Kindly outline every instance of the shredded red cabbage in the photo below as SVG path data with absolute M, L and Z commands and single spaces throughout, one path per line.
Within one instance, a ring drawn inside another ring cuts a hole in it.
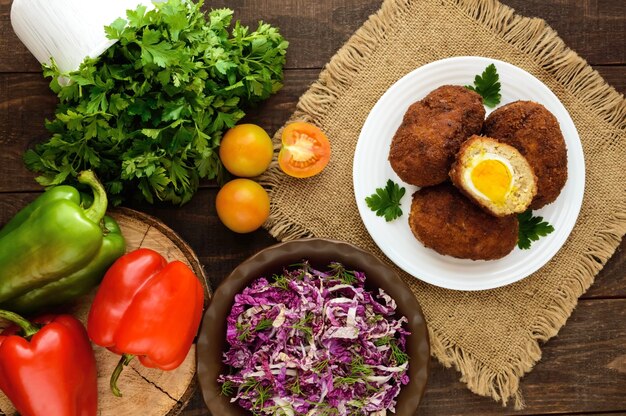
M 405 351 L 407 331 L 401 327 L 408 319 L 395 317 L 396 303 L 381 288 L 376 295 L 363 288 L 366 276 L 362 272 L 345 270 L 340 263 L 331 263 L 325 272 L 314 270 L 305 262 L 269 279 L 262 277 L 257 279 L 241 293 L 236 295 L 233 307 L 227 319 L 227 341 L 230 348 L 224 354 L 224 363 L 230 367 L 231 373 L 219 377 L 223 393 L 256 415 L 385 415 L 387 410 L 395 411 L 396 398 L 402 385 L 408 384 L 408 357 Z

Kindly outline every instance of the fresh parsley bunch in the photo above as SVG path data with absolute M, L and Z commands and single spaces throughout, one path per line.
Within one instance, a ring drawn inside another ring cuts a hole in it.
M 201 9 L 204 1 L 169 0 L 148 11 L 144 5 L 127 12 L 126 19 L 118 19 L 105 29 L 108 37 L 118 41 L 99 57 L 94 59 L 87 58 L 76 72 L 63 74 L 53 65 L 44 68 L 44 75 L 52 78 L 50 86 L 60 99 L 54 119 L 45 124 L 53 137 L 25 153 L 24 160 L 29 169 L 42 173 L 36 180 L 46 186 L 75 181 L 76 174 L 86 168 L 96 171 L 115 204 L 138 191 L 151 203 L 156 199 L 182 204 L 192 197 L 201 178 L 213 179 L 223 171 L 216 150 L 224 132 L 244 116 L 243 107 L 266 99 L 282 87 L 283 69 L 288 44 L 274 27 L 262 22 L 254 32 L 236 22 L 229 34 L 233 11 L 228 9 L 213 10 L 206 15 Z

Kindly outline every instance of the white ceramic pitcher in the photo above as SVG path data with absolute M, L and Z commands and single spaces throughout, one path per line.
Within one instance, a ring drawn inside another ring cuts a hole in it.
M 16 34 L 34 56 L 42 63 L 49 63 L 52 57 L 62 72 L 67 72 L 77 69 L 85 57 L 97 57 L 115 42 L 106 38 L 104 26 L 109 25 L 119 17 L 125 18 L 127 9 L 135 9 L 139 4 L 143 4 L 150 8 L 154 7 L 150 0 L 14 0 L 11 9 L 11 23 Z

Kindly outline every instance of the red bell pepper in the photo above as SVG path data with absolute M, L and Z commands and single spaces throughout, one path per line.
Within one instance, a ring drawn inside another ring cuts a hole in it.
M 22 416 L 94 416 L 97 412 L 97 376 L 96 363 L 92 347 L 84 327 L 79 321 L 70 315 L 48 316 L 37 319 L 33 322 L 44 326 L 35 325 L 12 312 L 0 310 L 0 317 L 10 320 L 21 327 L 22 335 L 17 335 L 21 328 L 11 326 L 0 334 L 0 389 L 5 393 Z
M 93 342 L 123 356 L 111 377 L 111 390 L 117 396 L 122 396 L 115 384 L 123 368 L 134 356 L 138 356 L 141 363 L 147 367 L 171 370 L 179 366 L 186 358 L 198 329 L 201 319 L 204 301 L 204 292 L 203 287 L 195 275 L 184 263 L 177 261 L 169 263 L 158 253 L 150 249 L 140 248 L 121 257 L 112 265 L 105 275 L 92 304 L 88 319 L 88 333 Z

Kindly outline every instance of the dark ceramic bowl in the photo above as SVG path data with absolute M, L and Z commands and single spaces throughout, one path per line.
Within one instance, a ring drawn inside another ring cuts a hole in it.
M 365 272 L 366 276 L 365 286 L 370 290 L 380 288 L 386 291 L 397 303 L 398 313 L 407 317 L 410 334 L 407 340 L 407 352 L 410 358 L 408 372 L 410 382 L 402 388 L 397 400 L 396 415 L 410 416 L 415 414 L 425 389 L 428 373 L 429 351 L 429 342 L 426 324 L 419 305 L 408 287 L 392 269 L 370 254 L 348 243 L 323 239 L 304 239 L 277 244 L 261 251 L 240 264 L 222 283 L 214 293 L 209 307 L 205 313 L 197 345 L 198 378 L 205 402 L 212 414 L 216 416 L 247 415 L 251 414 L 221 394 L 221 388 L 217 381 L 218 375 L 227 370 L 222 361 L 222 354 L 226 347 L 226 319 L 231 309 L 235 295 L 239 293 L 255 279 L 262 276 L 270 276 L 276 272 L 281 272 L 285 266 L 305 260 L 309 261 L 313 267 L 324 268 L 331 262 L 336 261 L 351 269 Z

